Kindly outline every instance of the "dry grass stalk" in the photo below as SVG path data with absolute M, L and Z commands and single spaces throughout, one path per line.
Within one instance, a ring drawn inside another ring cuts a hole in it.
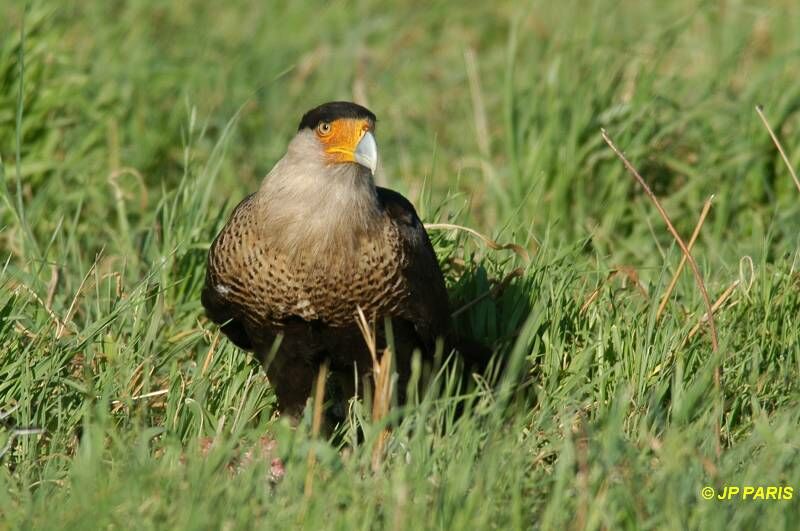
M 57 328 L 56 333 L 56 339 L 60 339 L 71 332 L 67 329 L 67 325 L 71 324 L 72 318 L 77 307 L 77 303 L 89 278 L 95 271 L 98 265 L 102 251 L 102 249 L 96 256 L 92 265 L 84 276 L 72 300 L 65 316 Z
M 709 329 L 712 346 L 712 351 L 716 352 L 718 349 L 718 344 L 717 333 L 713 315 L 712 305 L 698 266 L 680 235 L 678 233 L 665 210 L 646 182 L 613 142 L 604 129 L 602 131 L 602 137 L 613 151 L 622 161 L 626 168 L 637 181 L 653 203 L 666 224 L 668 229 L 679 246 L 689 263 L 695 277 L 696 282 L 707 309 Z
M 163 396 L 169 394 L 169 389 L 163 389 L 151 392 L 140 395 L 133 396 L 129 399 L 132 401 L 136 401 L 144 399 L 153 398 Z M 111 404 L 116 407 L 112 410 L 117 412 L 120 408 L 115 406 L 122 406 L 126 403 L 122 400 L 112 400 Z
M 628 171 L 637 181 L 655 206 L 690 265 L 698 288 L 700 292 L 707 310 L 708 329 L 711 339 L 712 352 L 716 353 L 718 349 L 718 340 L 713 308 L 701 274 L 698 265 L 672 223 L 668 215 L 648 185 L 635 168 L 613 142 L 604 129 L 601 129 L 602 137 L 612 150 L 622 161 Z M 721 410 L 722 393 L 721 380 L 722 374 L 720 361 L 714 369 L 714 379 L 715 389 L 720 400 L 720 408 Z M 715 449 L 718 458 L 721 454 L 721 435 L 720 412 L 715 421 Z
M 789 160 L 780 142 L 763 113 L 763 107 L 759 104 L 756 108 L 756 111 L 767 129 L 783 160 L 790 173 L 791 176 L 799 192 L 800 190 L 800 181 Z
M 373 377 L 375 381 L 375 390 L 373 398 L 372 417 L 373 422 L 380 422 L 388 415 L 390 408 L 393 388 L 391 375 L 392 363 L 392 354 L 390 349 L 386 348 L 383 353 L 377 371 L 373 371 Z M 375 473 L 380 469 L 386 441 L 389 435 L 389 428 L 383 428 L 377 438 L 372 454 L 372 468 Z
M 635 286 L 637 290 L 646 300 L 650 298 L 639 280 L 638 272 L 633 267 L 629 266 L 619 265 L 612 269 L 601 284 L 592 292 L 581 307 L 579 311 L 582 315 L 594 303 L 599 296 L 604 285 L 620 275 L 624 275 Z
M 745 292 L 749 289 L 744 281 L 740 278 L 731 283 L 712 305 L 712 309 L 716 315 L 720 309 L 735 292 L 735 289 L 740 286 L 745 286 Z M 704 314 L 693 327 L 688 335 L 686 336 L 681 344 L 680 348 L 685 347 L 686 343 L 695 336 L 707 319 L 707 314 Z M 673 352 L 669 352 L 666 358 L 661 361 L 648 376 L 648 378 L 652 377 L 660 373 L 663 367 L 667 366 L 673 356 Z M 735 301 L 731 306 L 737 304 Z
M 126 200 L 125 194 L 119 184 L 119 177 L 130 175 L 134 177 L 139 187 L 140 191 L 139 206 L 141 210 L 146 210 L 148 203 L 148 196 L 146 180 L 141 173 L 137 169 L 130 167 L 123 167 L 113 171 L 107 176 L 107 180 L 114 192 L 115 200 L 124 204 Z
M 471 228 L 459 225 L 446 223 L 432 223 L 425 225 L 426 230 L 458 230 L 463 231 L 481 240 L 485 245 L 494 250 L 511 250 L 525 261 L 525 263 L 530 263 L 530 256 L 526 249 L 519 245 L 513 243 L 501 244 Z
M 467 48 L 464 53 L 467 74 L 472 102 L 473 114 L 473 119 L 476 131 L 477 142 L 481 156 L 485 159 L 490 158 L 490 137 L 486 109 L 481 85 L 477 60 L 477 54 L 473 48 Z
M 312 439 L 315 440 L 318 438 L 321 428 L 323 408 L 324 404 L 325 383 L 327 378 L 328 368 L 327 363 L 323 363 L 320 367 L 317 377 L 315 388 L 313 416 L 312 421 Z M 305 480 L 304 494 L 307 499 L 313 494 L 313 479 L 316 460 L 316 453 L 312 447 L 309 451 L 307 465 L 307 472 Z
M 740 285 L 740 281 L 738 279 L 731 283 L 728 287 L 719 297 L 712 306 L 712 311 L 717 312 L 720 307 L 727 301 L 734 292 L 735 288 Z M 706 312 L 692 329 L 688 335 L 687 340 L 694 337 L 702 325 L 708 318 L 708 314 Z
M 675 287 L 686 262 L 686 254 L 681 256 L 681 260 L 662 299 L 657 311 L 656 321 L 658 321 L 666 307 L 672 292 Z M 687 246 L 688 250 L 691 251 L 694 245 L 710 209 L 714 198 L 714 194 L 706 200 L 693 233 Z
M 371 356 L 373 365 L 373 370 L 378 364 L 377 355 L 376 340 L 374 328 L 370 326 L 361 306 L 357 306 L 357 310 L 358 316 L 356 320 L 358 326 L 362 334 Z
M 58 268 L 54 263 L 51 267 L 51 276 L 50 280 L 48 284 L 47 294 L 45 300 L 45 305 L 47 309 L 52 308 L 52 304 L 55 294 L 58 283 L 59 277 L 59 273 Z
M 370 326 L 362 309 L 357 307 L 358 315 L 357 323 L 371 355 L 373 364 L 372 374 L 374 382 L 374 386 L 372 410 L 372 422 L 381 422 L 388 414 L 390 409 L 393 389 L 392 374 L 392 351 L 387 347 L 378 360 L 375 331 Z M 375 443 L 372 455 L 372 471 L 379 471 L 385 446 L 389 433 L 388 428 L 383 428 Z
M 213 358 L 214 353 L 219 343 L 220 335 L 220 329 L 218 328 L 214 336 L 208 352 L 204 361 L 201 371 L 201 377 L 204 376 L 207 370 L 210 365 Z
M 25 284 L 19 283 L 13 292 L 16 294 L 23 290 L 29 294 L 47 313 L 55 325 L 55 331 L 57 339 L 61 338 L 64 331 L 67 328 L 65 322 L 60 319 L 45 301 L 43 301 L 36 292 Z M 39 336 L 31 332 L 23 326 L 19 325 L 24 332 L 28 337 L 35 338 Z

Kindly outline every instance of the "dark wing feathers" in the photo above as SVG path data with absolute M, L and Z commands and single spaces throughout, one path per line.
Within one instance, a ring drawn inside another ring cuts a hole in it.
M 238 347 L 244 350 L 253 350 L 253 343 L 247 332 L 242 320 L 236 313 L 235 306 L 225 299 L 221 297 L 213 287 L 210 277 L 210 273 L 207 273 L 205 285 L 202 291 L 201 300 L 202 304 L 206 310 L 207 316 L 215 323 L 221 326 L 221 331 Z
M 399 193 L 385 188 L 377 187 L 378 198 L 386 212 L 398 227 L 405 256 L 404 273 L 410 295 L 403 313 L 412 323 L 428 349 L 432 349 L 437 337 L 446 337 L 450 317 L 448 297 L 442 273 L 427 233 L 412 204 Z

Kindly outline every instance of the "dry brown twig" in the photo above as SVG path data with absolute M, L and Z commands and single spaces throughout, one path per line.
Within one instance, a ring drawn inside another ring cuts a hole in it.
M 213 338 L 210 346 L 204 361 L 201 371 L 201 377 L 204 376 L 207 370 L 210 365 L 213 358 L 214 353 L 219 343 L 220 337 L 220 329 L 218 328 Z
M 117 298 L 121 297 L 123 292 L 122 289 L 122 275 L 117 271 L 113 271 L 103 274 L 100 280 L 104 280 L 111 277 L 115 278 L 115 293 Z
M 169 393 L 169 389 L 162 389 L 160 390 L 154 391 L 140 395 L 132 396 L 128 400 L 135 402 L 144 399 L 153 398 L 163 396 Z M 110 402 L 114 406 L 120 406 L 125 404 L 124 400 L 117 399 Z M 117 407 L 114 411 L 118 411 Z
M 662 299 L 657 311 L 656 317 L 656 321 L 658 321 L 666 307 L 672 292 L 675 287 L 686 262 L 686 255 L 683 254 L 680 262 Z M 711 207 L 715 195 L 711 195 L 706 201 L 704 205 L 699 218 L 689 242 L 687 245 L 688 250 L 691 251 L 694 245 Z
M 376 336 L 360 306 L 356 308 L 358 313 L 357 323 L 372 357 L 373 369 L 372 374 L 375 386 L 373 395 L 372 414 L 372 422 L 379 422 L 387 416 L 391 405 L 393 386 L 391 374 L 392 368 L 392 354 L 389 348 L 385 349 L 379 361 L 377 354 Z M 376 441 L 373 451 L 371 464 L 373 471 L 377 472 L 380 466 L 386 441 L 389 435 L 389 429 L 383 428 Z
M 384 351 L 377 369 L 372 371 L 375 382 L 375 390 L 373 398 L 373 406 L 372 416 L 373 422 L 380 422 L 388 415 L 391 404 L 392 390 L 392 379 L 391 375 L 392 363 L 392 355 L 388 347 Z M 379 434 L 373 449 L 371 465 L 373 472 L 377 472 L 380 468 L 384 450 L 389 434 L 388 428 L 383 428 Z
M 757 104 L 756 111 L 767 129 L 785 164 L 788 169 L 793 180 L 799 192 L 800 190 L 800 181 L 789 160 L 779 140 L 767 120 L 763 112 L 763 106 Z
M 526 249 L 519 245 L 511 243 L 501 244 L 471 228 L 459 225 L 446 223 L 432 223 L 425 225 L 426 230 L 458 230 L 463 231 L 481 240 L 485 245 L 494 250 L 511 250 L 525 261 L 526 264 L 530 262 L 530 256 Z
M 734 293 L 737 287 L 744 286 L 745 293 L 750 287 L 740 278 L 732 282 L 718 298 L 712 306 L 713 311 L 716 315 L 719 310 L 730 298 Z M 693 327 L 680 345 L 682 349 L 696 334 L 707 320 L 708 314 L 704 313 L 703 315 Z M 673 356 L 673 352 L 669 352 L 665 358 L 656 366 L 649 376 L 649 378 L 661 372 L 662 369 Z M 738 303 L 733 301 L 729 307 L 736 305 Z
M 628 171 L 640 185 L 646 194 L 653 203 L 666 224 L 668 229 L 679 246 L 690 265 L 698 288 L 700 292 L 707 310 L 708 328 L 711 341 L 712 352 L 717 353 L 718 349 L 718 340 L 713 308 L 701 274 L 697 264 L 683 240 L 675 228 L 666 212 L 644 179 L 616 146 L 605 130 L 601 129 L 603 139 L 621 160 Z M 722 378 L 721 364 L 718 362 L 714 369 L 714 382 L 716 390 L 721 402 L 722 398 L 721 376 Z M 715 426 L 715 448 L 717 456 L 721 456 L 721 433 L 720 415 L 717 415 Z
M 735 288 L 740 285 L 740 280 L 737 279 L 729 285 L 723 293 L 717 299 L 712 306 L 712 312 L 717 312 L 720 307 L 727 301 L 734 292 Z M 705 313 L 691 331 L 686 339 L 688 340 L 694 337 L 702 325 L 708 318 L 708 313 Z
M 374 368 L 377 364 L 376 338 L 374 330 L 370 325 L 361 307 L 357 305 L 357 311 L 358 315 L 356 321 L 360 331 L 370 353 Z
M 60 339 L 75 332 L 69 327 L 75 328 L 71 321 L 77 306 L 77 302 L 85 287 L 87 281 L 98 265 L 100 254 L 98 254 L 94 262 L 83 278 L 76 292 L 64 317 L 60 319 L 52 308 L 52 303 L 59 280 L 58 268 L 54 265 L 51 269 L 51 278 L 49 282 L 45 301 L 31 288 L 24 284 L 19 284 L 17 288 L 17 293 L 21 287 L 30 295 L 43 307 L 55 324 L 55 338 Z M 23 327 L 23 332 L 30 337 L 37 337 L 36 334 L 30 335 L 26 331 L 28 330 Z
M 62 334 L 66 327 L 65 321 L 60 319 L 46 302 L 31 288 L 24 284 L 20 283 L 16 287 L 14 291 L 15 294 L 23 290 L 31 296 L 47 313 L 55 325 L 55 331 L 57 339 L 62 337 Z M 20 331 L 29 337 L 34 338 L 39 337 L 20 324 L 21 329 Z
M 741 257 L 739 263 L 739 278 L 740 284 L 743 288 L 743 294 L 748 295 L 755 281 L 755 266 L 751 256 L 747 255 Z M 745 272 L 749 272 L 749 276 L 745 276 Z
M 45 300 L 45 304 L 48 309 L 52 308 L 52 304 L 55 294 L 59 279 L 59 272 L 58 268 L 55 264 L 51 264 L 51 276 L 50 280 L 48 284 L 47 294 Z
M 604 285 L 605 285 L 619 275 L 623 275 L 632 282 L 639 292 L 647 299 L 649 298 L 646 292 L 639 281 L 638 274 L 635 269 L 629 266 L 617 266 L 612 269 L 601 283 L 589 296 L 581 307 L 579 311 L 581 314 L 585 313 L 588 309 L 596 300 L 599 296 Z
M 511 250 L 524 261 L 526 265 L 530 263 L 530 257 L 528 252 L 524 247 L 513 243 L 501 244 L 471 228 L 455 224 L 441 223 L 425 224 L 426 230 L 457 230 L 466 232 L 482 241 L 489 248 L 495 250 Z M 452 313 L 451 318 L 459 315 L 490 295 L 493 296 L 505 289 L 512 279 L 523 275 L 525 271 L 521 268 L 516 268 L 504 277 L 499 284 L 481 294 L 471 301 L 463 305 Z
M 141 210 L 146 210 L 148 203 L 148 195 L 146 182 L 144 177 L 137 169 L 130 167 L 123 167 L 113 171 L 106 177 L 109 184 L 113 189 L 116 200 L 120 202 L 126 201 L 125 193 L 119 184 L 119 177 L 126 175 L 130 175 L 134 177 L 140 189 L 139 205 Z
M 599 296 L 604 285 L 605 285 L 619 275 L 624 275 L 634 286 L 641 295 L 647 300 L 649 300 L 648 294 L 639 280 L 638 272 L 632 266 L 618 265 L 613 268 L 601 283 L 589 296 L 581 307 L 579 311 L 583 315 Z
M 312 424 L 312 439 L 315 440 L 318 438 L 321 428 L 324 395 L 328 369 L 327 363 L 323 363 L 320 367 L 317 377 L 315 388 L 314 405 Z M 313 479 L 316 462 L 316 453 L 313 447 L 309 449 L 306 475 L 304 489 L 305 498 L 309 498 L 313 492 Z
M 602 137 L 613 151 L 622 161 L 628 171 L 637 181 L 643 189 L 658 211 L 676 242 L 680 247 L 684 255 L 688 261 L 693 272 L 699 290 L 701 294 L 709 315 L 708 321 L 713 353 L 718 350 L 718 341 L 716 328 L 713 315 L 712 305 L 698 266 L 680 235 L 675 228 L 668 215 L 659 201 L 646 182 L 634 167 L 617 147 L 604 129 L 602 129 Z
M 78 300 L 82 293 L 88 279 L 97 268 L 102 253 L 102 249 L 96 256 L 93 264 L 86 273 L 78 287 L 78 288 L 69 306 L 62 325 L 58 327 L 56 335 L 57 340 L 61 338 L 69 332 L 66 327 L 69 324 L 71 324 L 72 317 L 77 307 Z

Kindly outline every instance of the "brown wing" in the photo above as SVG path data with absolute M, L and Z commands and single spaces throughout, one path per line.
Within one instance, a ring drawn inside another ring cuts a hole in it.
M 235 300 L 220 291 L 217 287 L 220 283 L 217 269 L 220 238 L 228 227 L 226 226 L 215 239 L 210 247 L 207 262 L 207 270 L 204 287 L 201 296 L 201 301 L 206 311 L 207 316 L 215 323 L 221 326 L 222 332 L 237 346 L 245 350 L 254 350 L 253 340 L 249 336 L 244 323 L 246 312 Z M 231 218 L 235 218 L 237 212 L 247 207 L 252 195 L 239 202 Z
M 402 239 L 402 247 L 407 258 L 403 270 L 410 293 L 404 308 L 405 315 L 413 324 L 417 334 L 432 354 L 436 338 L 443 338 L 445 342 L 445 353 L 455 348 L 470 370 L 481 372 L 485 370 L 493 354 L 492 349 L 478 342 L 454 336 L 450 328 L 450 314 L 448 296 L 442 273 L 425 228 L 416 213 L 412 204 L 399 193 L 378 187 L 378 196 L 385 209 L 398 228 Z
M 415 330 L 431 353 L 437 337 L 447 337 L 450 315 L 448 297 L 442 273 L 427 233 L 412 204 L 399 193 L 379 186 L 377 190 L 379 200 L 392 221 L 398 229 L 404 256 L 403 271 L 409 295 L 400 313 L 413 323 Z
M 381 243 L 367 247 L 350 268 L 340 271 L 308 269 L 287 266 L 282 257 L 266 248 L 258 230 L 259 216 L 250 197 L 241 202 L 209 250 L 208 267 L 202 302 L 210 319 L 222 326 L 222 331 L 238 346 L 247 350 L 257 348 L 266 329 L 294 319 L 338 327 L 353 325 L 357 304 L 369 315 L 391 315 L 409 320 L 427 350 L 431 353 L 437 337 L 446 336 L 449 322 L 449 305 L 443 277 L 427 234 L 412 205 L 401 194 L 379 187 L 376 193 L 389 223 L 378 237 Z

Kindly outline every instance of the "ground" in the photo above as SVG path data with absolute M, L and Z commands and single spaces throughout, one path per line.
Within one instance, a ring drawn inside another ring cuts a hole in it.
M 597 0 L 414 3 L 410 2 L 156 2 L 18 2 L 0 1 L 0 195 L 0 528 L 287 528 L 669 528 L 792 528 L 800 513 L 798 373 L 800 369 L 800 194 L 755 108 L 761 103 L 794 168 L 800 168 L 800 6 L 795 1 Z M 296 430 L 274 417 L 275 398 L 257 363 L 231 345 L 203 315 L 199 300 L 207 247 L 237 201 L 253 189 L 286 147 L 304 110 L 333 98 L 365 102 L 379 117 L 380 182 L 409 196 L 426 222 L 464 225 L 513 248 L 496 249 L 461 229 L 430 229 L 454 304 L 454 324 L 463 335 L 490 342 L 511 367 L 504 378 L 459 396 L 446 372 L 417 404 L 388 414 L 393 427 L 375 467 L 372 454 L 385 424 L 371 419 L 369 405 L 353 404 L 350 423 L 330 442 L 313 436 L 311 409 Z M 715 198 L 692 251 L 715 311 L 718 348 L 713 350 L 702 295 L 686 266 L 662 313 L 658 309 L 682 254 L 651 201 L 600 135 L 602 127 L 639 170 L 687 242 L 709 195 Z M 780 499 L 757 499 L 746 487 L 782 487 Z M 743 489 L 731 499 L 703 499 L 705 486 L 723 496 L 725 486 Z

